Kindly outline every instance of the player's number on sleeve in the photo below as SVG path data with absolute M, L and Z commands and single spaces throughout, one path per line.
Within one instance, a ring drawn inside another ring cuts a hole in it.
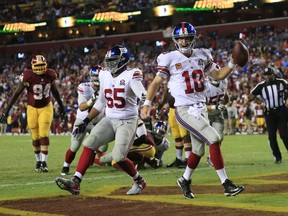
M 205 85 L 204 86 L 202 71 L 200 70 L 194 70 L 192 73 L 192 79 L 191 79 L 188 71 L 184 71 L 182 74 L 182 75 L 185 79 L 186 87 L 187 87 L 185 91 L 186 94 L 194 93 L 194 90 L 197 92 L 201 92 L 204 91 Z M 192 86 L 191 81 L 193 81 L 193 84 L 194 88 Z
M 105 89 L 105 97 L 107 101 L 107 105 L 109 108 L 113 108 L 115 106 L 117 108 L 121 108 L 125 107 L 126 103 L 124 98 L 120 95 L 123 93 L 124 93 L 124 88 L 114 88 L 114 92 L 112 89 Z
M 44 88 L 43 89 L 43 85 L 37 84 L 33 86 L 34 99 L 37 100 L 42 100 L 44 98 L 48 98 L 50 94 L 50 90 L 51 86 L 50 84 L 46 84 Z

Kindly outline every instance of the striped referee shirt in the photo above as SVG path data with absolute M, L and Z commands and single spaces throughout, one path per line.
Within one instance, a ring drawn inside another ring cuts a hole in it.
M 285 88 L 287 91 L 288 87 L 288 83 L 285 79 L 279 78 L 275 78 L 274 82 L 269 83 L 265 81 L 265 80 L 257 84 L 251 91 L 252 94 L 256 96 L 261 96 L 262 100 L 263 99 L 266 110 L 276 109 L 281 107 L 286 104 L 285 103 L 286 97 Z

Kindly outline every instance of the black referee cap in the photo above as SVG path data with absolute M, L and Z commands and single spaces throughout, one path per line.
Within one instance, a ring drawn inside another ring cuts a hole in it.
M 274 74 L 274 70 L 270 67 L 266 67 L 264 70 L 264 75 L 270 75 Z

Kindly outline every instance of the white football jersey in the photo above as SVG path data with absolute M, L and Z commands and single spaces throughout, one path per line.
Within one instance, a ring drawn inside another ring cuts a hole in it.
M 157 75 L 164 77 L 168 80 L 168 86 L 171 92 L 171 94 L 175 99 L 175 106 L 183 106 L 206 101 L 205 92 L 204 94 L 205 87 L 205 83 L 204 74 L 210 74 L 213 69 L 218 66 L 213 61 L 211 53 L 208 49 L 193 49 L 193 53 L 189 58 L 184 55 L 177 50 L 160 54 L 157 59 L 158 66 L 157 69 Z
M 217 87 L 213 85 L 208 81 L 206 81 L 206 86 L 205 93 L 206 91 L 207 104 L 216 104 L 224 100 L 224 96 L 228 86 L 228 82 L 226 78 L 225 80 L 221 80 L 219 81 L 220 83 L 218 87 Z
M 102 103 L 106 105 L 105 112 L 106 116 L 113 119 L 126 119 L 138 117 L 138 98 L 133 90 L 131 86 L 133 82 L 139 81 L 141 82 L 143 79 L 143 75 L 141 70 L 137 68 L 128 68 L 116 77 L 113 77 L 111 73 L 106 70 L 102 70 L 99 75 L 100 83 L 100 90 L 99 99 Z M 101 109 L 100 103 L 96 103 L 94 106 L 97 110 Z M 140 82 L 141 86 L 140 87 L 144 88 Z
M 84 82 L 86 83 L 81 83 L 79 84 L 77 89 L 78 95 L 78 105 L 79 105 L 84 102 L 86 102 L 91 98 L 94 93 L 93 84 L 92 82 Z M 81 111 L 78 107 L 76 118 L 79 119 L 83 120 L 87 117 L 88 113 L 89 110 Z M 102 118 L 104 114 L 104 109 L 98 116 L 91 121 L 91 123 L 95 123 L 99 122 L 101 118 Z

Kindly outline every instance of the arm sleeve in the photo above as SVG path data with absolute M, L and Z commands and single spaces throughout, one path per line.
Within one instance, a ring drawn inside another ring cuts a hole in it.
M 104 95 L 103 91 L 104 92 L 100 84 L 99 96 L 97 100 L 93 106 L 93 107 L 99 111 L 102 111 L 105 107 L 106 103 L 106 99 L 105 99 Z
M 132 80 L 131 83 L 131 88 L 135 94 L 140 100 L 141 98 L 141 97 L 147 94 L 147 92 L 144 87 L 141 81 L 137 80 Z
M 78 103 L 79 105 L 84 102 L 87 102 L 87 100 L 84 95 L 85 94 L 78 93 Z

